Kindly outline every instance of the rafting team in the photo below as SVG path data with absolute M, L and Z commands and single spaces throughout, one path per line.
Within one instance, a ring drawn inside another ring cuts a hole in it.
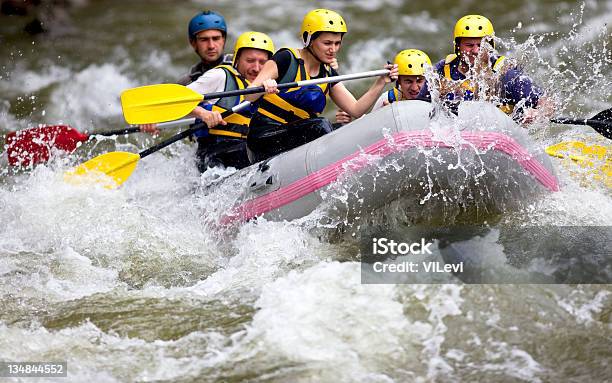
M 338 75 L 337 54 L 341 47 L 344 34 L 348 31 L 346 22 L 337 12 L 326 9 L 317 9 L 307 13 L 303 20 L 300 35 L 304 44 L 302 49 L 283 48 L 277 51 L 268 34 L 253 31 L 244 33 L 236 40 L 233 56 L 223 54 L 227 33 L 227 25 L 223 16 L 213 11 L 200 12 L 190 20 L 188 31 L 190 44 L 201 59 L 178 83 L 202 94 L 263 86 L 266 94 L 226 97 L 200 103 L 191 114 L 205 123 L 209 129 L 200 129 L 196 134 L 198 145 L 196 154 L 199 171 L 204 172 L 208 167 L 222 166 L 240 169 L 304 144 L 333 131 L 334 127 L 328 120 L 320 116 L 325 107 L 328 94 L 339 109 L 336 115 L 337 122 L 344 123 L 396 101 L 416 99 L 432 100 L 424 72 L 432 65 L 427 53 L 417 49 L 403 50 L 396 55 L 393 63 L 384 66 L 388 73 L 377 78 L 368 90 L 357 100 L 340 81 L 279 90 L 277 84 L 321 78 Z M 517 121 L 530 123 L 539 115 L 550 115 L 554 108 L 535 84 L 504 56 L 497 56 L 492 53 L 494 28 L 486 16 L 468 15 L 457 20 L 453 35 L 454 52 L 432 67 L 439 76 L 439 83 L 432 92 L 439 92 L 440 99 L 450 102 L 483 97 L 478 92 L 487 92 L 487 97 Z M 249 108 L 222 118 L 221 113 L 246 100 L 253 102 Z M 156 125 L 141 125 L 141 131 L 156 132 Z M 468 80 L 479 76 L 485 79 L 485 85 Z M 385 85 L 394 81 L 397 85 L 385 93 Z

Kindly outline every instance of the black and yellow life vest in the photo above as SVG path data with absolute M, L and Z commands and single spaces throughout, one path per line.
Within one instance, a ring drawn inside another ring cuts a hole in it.
M 445 59 L 443 70 L 444 77 L 449 80 L 454 81 L 452 77 L 451 70 L 451 65 L 454 61 L 459 59 L 457 54 L 449 54 Z M 505 62 L 506 56 L 500 56 L 497 58 L 491 60 L 492 68 L 493 72 L 498 72 Z M 475 86 L 467 79 L 462 81 L 461 88 L 472 93 L 475 92 Z M 504 104 L 497 107 L 507 114 L 511 114 L 513 110 L 513 105 Z
M 260 100 L 257 112 L 279 123 L 284 124 L 304 119 L 313 118 L 319 115 L 324 108 L 326 96 L 329 91 L 329 84 L 320 84 L 307 87 L 298 87 L 282 90 L 277 94 L 265 94 Z M 304 62 L 296 50 L 289 48 L 282 48 L 290 51 L 292 56 L 291 62 L 285 75 L 277 81 L 279 84 L 299 81 L 310 80 L 310 76 L 305 67 Z M 313 102 L 309 106 L 307 101 L 304 101 L 304 92 L 312 92 L 316 93 L 309 95 Z M 320 68 L 325 71 L 325 77 L 330 76 L 331 69 L 325 65 Z
M 246 138 L 252 114 L 249 110 L 234 113 L 223 119 L 229 124 L 225 125 L 218 125 L 214 128 L 208 130 L 208 134 L 238 138 Z M 226 81 L 224 91 L 230 91 L 244 89 L 249 85 L 248 81 L 233 67 L 229 65 L 220 65 L 215 68 L 222 68 L 226 73 Z M 211 110 L 222 113 L 228 110 L 244 101 L 244 96 L 232 96 L 221 98 L 213 104 Z

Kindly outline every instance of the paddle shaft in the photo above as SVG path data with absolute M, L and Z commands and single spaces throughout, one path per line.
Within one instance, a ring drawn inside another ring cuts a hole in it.
M 139 126 L 133 126 L 129 127 L 112 131 L 100 132 L 93 133 L 90 135 L 112 136 L 140 132 L 141 130 Z M 190 125 L 195 122 L 195 118 L 187 118 L 179 120 L 167 122 L 156 124 L 156 128 L 169 128 L 179 126 Z
M 139 153 L 141 159 L 168 146 L 193 134 L 197 131 L 201 129 L 206 128 L 206 124 L 202 122 L 201 124 L 198 124 L 170 138 Z M 221 115 L 222 118 L 225 118 L 236 112 L 237 112 L 249 106 L 251 102 L 245 101 L 237 105 L 230 110 L 223 112 Z M 181 120 L 184 121 L 188 121 L 190 120 L 195 121 L 195 118 Z
M 277 86 L 278 90 L 326 83 L 346 81 L 351 80 L 385 75 L 391 72 L 387 69 L 383 69 L 381 70 L 369 71 L 365 72 L 335 76 L 326 77 L 318 79 L 306 80 L 294 82 L 278 84 Z M 204 95 L 203 100 L 207 100 L 228 97 L 260 93 L 265 93 L 265 88 L 263 86 L 249 88 L 230 91 L 210 93 Z
M 556 123 L 562 124 L 583 125 L 590 126 L 596 131 L 608 139 L 612 139 L 612 121 L 601 120 L 597 119 L 573 119 L 562 117 L 554 118 L 549 121 Z
M 573 119 L 561 117 L 559 118 L 554 118 L 550 120 L 550 121 L 554 123 L 565 124 L 586 125 L 590 125 L 592 124 L 597 125 L 612 126 L 612 122 L 590 119 Z

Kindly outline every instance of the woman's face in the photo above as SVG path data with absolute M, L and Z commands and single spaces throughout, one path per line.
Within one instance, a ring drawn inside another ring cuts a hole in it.
M 341 47 L 342 39 L 342 33 L 325 32 L 321 32 L 316 39 L 312 40 L 310 46 L 311 50 L 315 53 L 316 57 L 320 60 L 325 64 L 330 64 L 336 57 L 337 53 Z

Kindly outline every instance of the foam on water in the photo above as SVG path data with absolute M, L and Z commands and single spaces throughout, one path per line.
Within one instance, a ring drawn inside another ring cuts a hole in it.
M 375 40 L 355 41 L 349 46 L 347 56 L 352 59 L 349 61 L 340 63 L 340 69 L 342 73 L 352 73 L 366 70 L 366 68 L 371 68 L 382 69 L 382 65 L 387 62 L 382 53 L 390 48 L 396 39 L 390 37 L 386 37 Z
M 60 120 L 74 124 L 82 129 L 90 127 L 100 120 L 115 117 L 119 117 L 122 113 L 118 95 L 124 90 L 136 86 L 126 75 L 122 74 L 116 65 L 108 63 L 100 65 L 93 64 L 75 74 L 69 82 L 62 83 L 52 92 L 48 118 Z
M 11 75 L 11 82 L 1 82 L 2 89 L 9 94 L 19 92 L 19 94 L 36 92 L 51 85 L 59 84 L 68 80 L 73 75 L 72 71 L 68 68 L 55 65 L 51 65 L 40 71 L 35 71 L 18 67 L 14 69 Z M 11 84 L 19 84 L 19 88 L 15 89 Z
M 132 339 L 111 334 L 107 334 L 90 322 L 86 322 L 79 326 L 62 329 L 58 331 L 47 331 L 43 326 L 27 330 L 11 328 L 0 322 L 0 356 L 4 360 L 45 360 L 49 358 L 67 361 L 69 376 L 63 380 L 71 382 L 93 381 L 100 382 L 114 382 L 160 380 L 173 380 L 181 377 L 196 376 L 204 363 L 201 361 L 214 355 L 215 348 L 220 346 L 221 337 L 215 334 L 194 333 L 178 341 L 161 341 L 147 342 L 140 339 Z M 207 344 L 211 351 L 195 352 L 185 352 L 186 349 L 192 351 Z
M 402 16 L 402 21 L 405 25 L 409 25 L 413 28 L 419 31 L 423 32 L 427 32 L 431 33 L 441 31 L 445 26 L 441 22 L 432 18 L 427 12 L 423 11 L 415 15 L 414 14 Z
M 236 248 L 229 253 L 235 254 L 217 271 L 204 280 L 188 289 L 193 292 L 207 296 L 223 295 L 230 296 L 237 294 L 253 294 L 258 295 L 262 287 L 285 275 L 290 271 L 312 266 L 324 258 L 326 253 L 331 257 L 335 253 L 326 246 L 310 235 L 299 226 L 281 222 L 268 222 L 259 219 L 256 223 L 252 222 L 241 227 L 238 234 L 227 246 Z
M 27 128 L 26 122 L 18 119 L 9 112 L 11 104 L 8 100 L 2 100 L 0 103 L 0 128 L 3 132 L 6 131 L 12 131 Z M 2 148 L 4 153 L 5 153 L 4 148 Z
M 10 189 L 0 188 L 0 199 L 4 208 L 0 212 L 3 231 L 0 247 L 4 253 L 13 254 L 31 252 L 60 261 L 69 254 L 90 259 L 95 267 L 101 267 L 121 274 L 121 280 L 133 286 L 147 283 L 167 285 L 200 279 L 200 273 L 215 267 L 218 261 L 215 234 L 208 231 L 198 209 L 194 207 L 195 196 L 191 192 L 189 177 L 196 183 L 199 177 L 191 162 L 184 159 L 193 157 L 192 150 L 186 150 L 174 157 L 166 157 L 162 154 L 153 155 L 142 161 L 125 188 L 110 190 L 89 185 L 77 186 L 66 184 L 62 178 L 63 169 L 39 166 Z M 107 275 L 100 275 L 99 286 L 106 286 Z M 75 281 L 74 294 L 84 290 Z M 84 263 L 83 272 L 89 268 Z
M 52 253 L 42 254 L 32 254 L 28 257 L 23 257 L 20 253 L 4 256 L 0 262 L 0 269 L 2 269 L 2 279 L 0 283 L 0 289 L 7 291 L 15 291 L 17 296 L 54 301 L 60 301 L 76 299 L 97 293 L 107 292 L 116 287 L 122 285 L 117 279 L 117 272 L 111 269 L 94 266 L 89 258 L 82 256 L 67 246 Z
M 0 179 L 0 312 L 0 360 L 68 360 L 70 381 L 218 381 L 222 380 L 416 382 L 447 381 L 553 381 L 610 379 L 604 364 L 609 358 L 611 289 L 605 286 L 531 285 L 462 285 L 458 279 L 448 276 L 446 285 L 361 285 L 360 267 L 345 243 L 330 243 L 317 236 L 317 214 L 296 222 L 250 222 L 229 232 L 217 231 L 212 222 L 232 205 L 242 181 L 228 182 L 214 191 L 206 186 L 232 174 L 232 170 L 199 174 L 194 165 L 194 146 L 178 143 L 141 161 L 130 179 L 118 190 L 64 184 L 61 174 L 79 158 L 55 158 L 52 164 Z M 117 47 L 111 62 L 86 63 L 80 70 L 52 65 L 39 71 L 17 67 L 10 83 L 1 83 L 7 94 L 52 91 L 47 105 L 37 105 L 49 122 L 69 122 L 84 130 L 93 126 L 106 128 L 120 116 L 118 96 L 123 89 L 143 84 L 142 80 L 176 75 L 172 56 L 155 47 L 147 55 L 130 58 L 128 48 Z M 575 32 L 540 40 L 536 36 L 513 51 L 542 84 L 568 97 L 568 110 L 581 117 L 609 106 L 609 49 L 604 21 L 609 20 L 611 3 L 588 2 L 586 10 L 597 6 L 600 13 L 575 26 Z M 611 225 L 612 207 L 610 192 L 597 186 L 586 188 L 559 165 L 562 190 L 503 218 L 502 224 L 549 225 Z M 393 12 L 402 2 L 384 1 L 324 4 L 361 15 L 348 22 L 354 36 L 343 50 L 342 74 L 379 68 L 389 53 L 418 37 L 358 35 L 377 13 Z M 271 33 L 278 46 L 299 46 L 297 34 L 305 3 L 257 0 L 252 11 L 232 14 L 232 32 L 281 26 Z M 500 273 L 513 273 L 496 228 L 488 233 L 453 245 L 459 251 L 483 249 L 482 266 Z M 450 28 L 428 11 L 419 15 L 401 15 L 383 28 L 410 22 L 423 36 Z M 78 153 L 83 159 L 115 148 L 138 152 L 153 141 L 133 134 L 126 145 L 115 139 L 100 140 L 98 145 Z M 533 138 L 541 146 L 584 135 L 589 129 L 569 127 L 562 137 L 545 125 Z M 29 118 L 17 119 L 11 112 L 11 100 L 1 100 L 0 121 L 3 131 L 31 125 Z M 411 216 L 396 203 L 386 207 L 387 217 L 371 224 L 402 231 L 401 215 Z M 535 35 L 552 29 L 550 24 L 523 21 L 524 28 Z M 549 264 L 534 263 L 526 270 L 550 274 Z M 573 15 L 560 21 L 564 26 L 578 21 Z M 436 248 L 433 258 L 442 258 L 444 250 Z M 232 10 L 236 2 L 228 1 L 220 5 Z M 266 17 L 257 17 L 256 9 L 265 9 Z M 341 188 L 337 200 L 348 197 Z M 209 3 L 192 1 L 198 8 Z M 543 9 L 531 3 L 533 12 Z M 448 165 L 461 168 L 463 162 Z
M 172 57 L 170 53 L 166 51 L 153 50 L 142 58 L 142 72 L 151 75 L 152 71 L 156 78 L 172 78 L 176 76 L 176 73 L 180 73 L 185 70 L 179 67 L 173 63 Z M 150 80 L 150 82 L 155 82 L 155 80 Z M 138 85 L 144 85 L 143 83 Z
M 519 379 L 538 383 L 543 381 L 536 376 L 545 370 L 531 356 L 531 355 L 523 350 L 511 346 L 505 342 L 491 342 L 491 350 L 487 350 L 487 359 L 492 361 L 478 366 L 480 370 L 484 372 L 503 373 L 504 376 L 510 376 Z
M 565 297 L 558 296 L 556 297 L 558 305 L 572 315 L 578 323 L 589 324 L 594 324 L 596 320 L 593 315 L 601 315 L 605 307 L 604 305 L 610 302 L 612 293 L 609 291 L 598 291 L 594 297 L 579 290 L 575 290 Z
M 559 170 L 559 175 L 563 183 L 561 191 L 550 195 L 546 198 L 537 200 L 515 213 L 508 214 L 504 220 L 508 222 L 519 223 L 526 226 L 534 225 L 566 226 L 578 226 L 582 225 L 607 226 L 612 225 L 612 198 L 605 189 L 590 182 L 587 187 L 580 185 L 580 180 L 575 178 L 563 170 Z
M 422 339 L 422 330 L 430 328 L 425 324 L 413 324 L 404 315 L 402 306 L 396 299 L 395 287 L 391 286 L 370 286 L 359 284 L 359 263 L 319 263 L 303 272 L 291 271 L 287 276 L 265 286 L 256 304 L 259 309 L 249 327 L 244 341 L 263 347 L 274 353 L 265 358 L 279 358 L 310 367 L 308 376 L 316 376 L 323 380 L 348 381 L 367 379 L 374 381 L 389 381 L 390 377 L 381 368 L 381 364 L 388 366 L 398 363 L 409 369 L 411 355 L 416 356 L 415 344 Z

